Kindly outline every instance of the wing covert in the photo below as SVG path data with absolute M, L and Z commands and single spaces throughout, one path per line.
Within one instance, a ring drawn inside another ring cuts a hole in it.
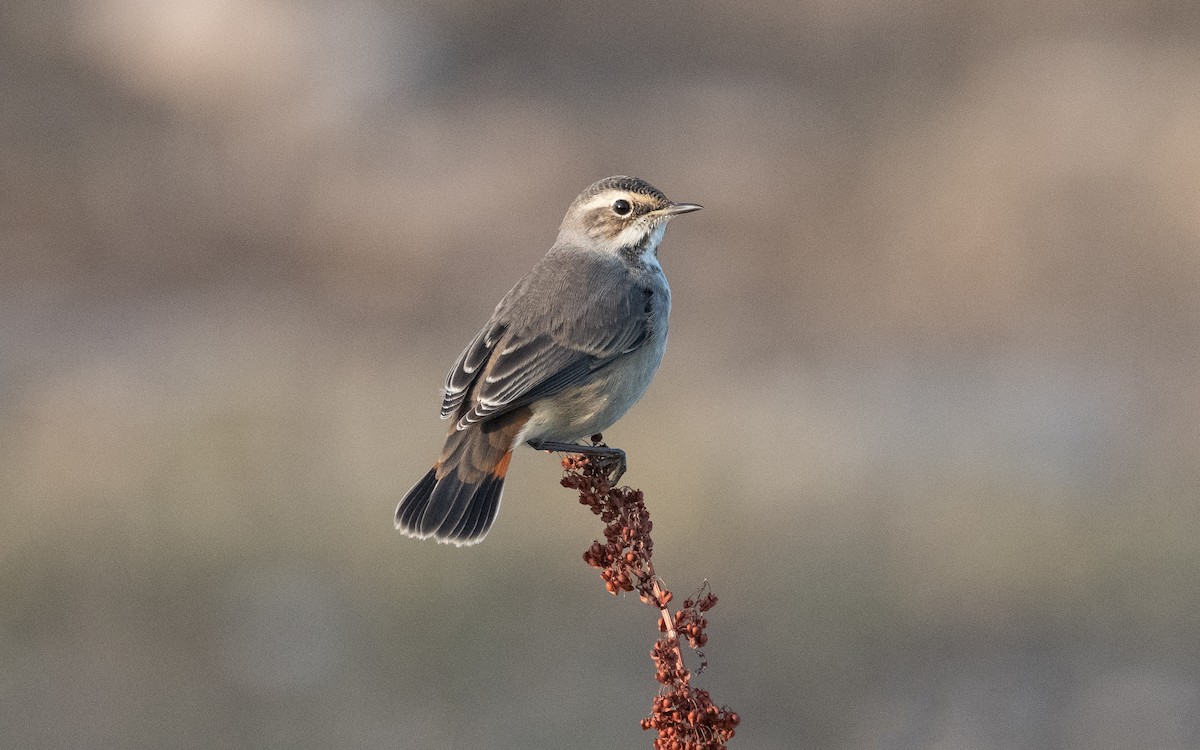
M 574 252 L 568 258 L 551 252 L 499 303 L 491 319 L 464 350 L 446 380 L 441 417 L 457 416 L 458 430 L 515 409 L 583 381 L 617 357 L 640 347 L 650 333 L 651 288 L 633 281 L 619 260 Z

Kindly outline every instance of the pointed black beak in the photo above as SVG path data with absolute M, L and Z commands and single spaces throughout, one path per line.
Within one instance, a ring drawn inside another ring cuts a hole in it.
M 666 207 L 650 213 L 663 216 L 672 216 L 697 211 L 701 209 L 702 205 L 691 203 L 672 203 Z

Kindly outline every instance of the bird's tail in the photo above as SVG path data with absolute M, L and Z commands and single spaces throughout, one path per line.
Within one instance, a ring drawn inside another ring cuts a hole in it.
M 503 486 L 516 439 L 528 416 L 522 418 L 502 418 L 458 430 L 451 430 L 439 461 L 406 495 L 396 509 L 395 525 L 403 534 L 418 538 L 432 538 L 460 546 L 479 543 L 490 529 L 499 508 Z

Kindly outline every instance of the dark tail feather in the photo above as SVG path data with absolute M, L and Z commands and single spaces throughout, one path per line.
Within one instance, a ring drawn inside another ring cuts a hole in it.
M 518 414 L 512 417 L 450 433 L 440 461 L 406 495 L 397 508 L 395 517 L 396 527 L 407 535 L 419 538 L 432 538 L 461 546 L 477 543 L 486 535 L 496 517 L 515 438 L 529 415 Z
M 491 477 L 481 486 L 470 508 L 451 535 L 461 543 L 467 543 L 471 540 L 480 540 L 487 533 L 497 514 L 501 499 L 504 479 Z
M 399 505 L 396 512 L 396 527 L 407 535 L 419 538 L 433 537 L 440 541 L 461 545 L 477 543 L 485 536 L 496 516 L 500 504 L 504 480 L 504 475 L 486 474 L 478 483 L 464 482 L 457 467 L 440 479 L 436 479 L 437 467 L 429 471 L 421 481 L 411 489 Z
M 431 494 L 437 483 L 436 474 L 439 466 L 435 466 L 415 485 L 411 488 L 397 507 L 395 520 L 396 528 L 410 535 L 416 535 L 416 524 L 429 503 Z

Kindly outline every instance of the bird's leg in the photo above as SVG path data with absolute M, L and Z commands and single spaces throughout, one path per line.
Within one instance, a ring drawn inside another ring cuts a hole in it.
M 536 450 L 583 455 L 591 458 L 598 459 L 598 463 L 603 466 L 611 466 L 609 473 L 611 485 L 615 486 L 627 469 L 626 455 L 623 450 L 602 445 L 582 445 L 574 443 L 538 440 L 528 440 L 528 444 Z

